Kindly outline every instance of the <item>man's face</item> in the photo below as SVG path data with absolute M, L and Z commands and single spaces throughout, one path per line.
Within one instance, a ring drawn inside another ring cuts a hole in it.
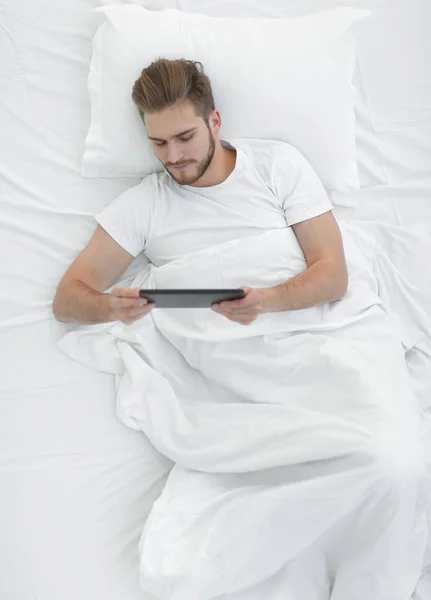
M 176 182 L 183 185 L 192 185 L 200 179 L 211 163 L 215 149 L 215 141 L 213 132 L 217 127 L 211 128 L 204 119 L 196 114 L 194 107 L 188 100 L 184 100 L 174 107 L 145 115 L 145 123 L 148 136 L 152 142 L 153 151 Z

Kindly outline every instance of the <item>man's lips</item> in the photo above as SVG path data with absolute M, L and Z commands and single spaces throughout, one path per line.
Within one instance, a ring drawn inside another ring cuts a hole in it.
M 170 165 L 170 168 L 172 168 L 176 170 L 183 170 L 191 164 L 192 163 L 185 163 L 187 164 L 179 165 Z

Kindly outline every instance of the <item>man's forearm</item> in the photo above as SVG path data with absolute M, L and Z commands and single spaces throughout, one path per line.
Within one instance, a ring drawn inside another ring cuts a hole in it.
M 264 312 L 273 312 L 287 310 L 297 310 L 327 303 L 341 298 L 345 295 L 347 288 L 347 272 L 327 261 L 318 261 L 310 267 L 287 282 L 271 288 L 262 289 L 263 299 L 262 303 Z
M 94 324 L 108 322 L 113 320 L 110 313 L 107 300 L 107 295 L 99 292 L 91 288 L 82 282 L 78 281 L 73 281 L 58 290 L 53 303 L 53 312 L 58 321 L 65 322 L 73 322 L 87 324 Z

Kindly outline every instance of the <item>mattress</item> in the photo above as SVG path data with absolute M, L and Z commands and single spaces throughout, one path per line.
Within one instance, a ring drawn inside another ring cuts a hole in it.
M 69 326 L 55 321 L 50 307 L 60 277 L 91 236 L 96 225 L 93 216 L 138 179 L 84 179 L 79 172 L 90 114 L 86 83 L 96 21 L 91 9 L 106 3 L 100 0 L 1 0 L 0 11 L 0 368 L 0 600 L 147 600 L 137 583 L 139 533 L 173 465 L 151 447 L 142 434 L 125 427 L 116 417 L 115 384 L 112 375 L 96 372 L 65 357 L 56 345 Z M 338 218 L 353 223 L 363 222 L 380 239 L 404 276 L 416 276 L 415 286 L 429 270 L 425 245 L 416 244 L 414 273 L 411 253 L 398 251 L 385 227 L 393 228 L 408 241 L 418 226 L 424 238 L 431 230 L 431 82 L 426 68 L 431 56 L 431 39 L 426 37 L 431 25 L 431 8 L 427 0 L 403 1 L 349 2 L 372 9 L 373 15 L 359 36 L 357 85 L 363 99 L 358 114 L 358 153 L 362 190 L 333 197 Z M 169 7 L 211 15 L 276 16 L 302 13 L 338 3 L 334 2 L 172 0 L 140 2 L 150 9 Z M 431 359 L 424 351 L 411 356 L 410 367 L 425 408 L 430 397 L 427 376 Z M 143 257 L 138 257 L 120 280 L 127 286 L 142 266 Z M 424 306 L 431 302 L 431 289 L 426 278 L 421 300 Z M 419 588 L 416 600 L 426 598 Z

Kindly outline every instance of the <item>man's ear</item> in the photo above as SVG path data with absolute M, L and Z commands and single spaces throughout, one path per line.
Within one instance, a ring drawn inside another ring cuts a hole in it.
M 219 111 L 217 110 L 213 110 L 210 115 L 209 120 L 210 127 L 213 134 L 214 134 L 218 133 L 221 127 L 221 116 Z

